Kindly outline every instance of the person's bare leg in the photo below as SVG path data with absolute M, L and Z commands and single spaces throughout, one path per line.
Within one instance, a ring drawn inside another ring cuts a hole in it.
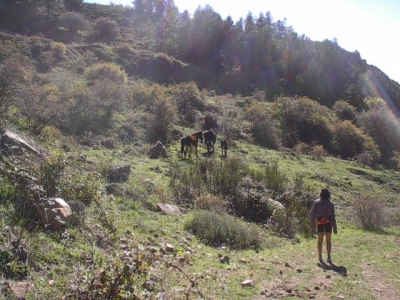
M 331 251 L 332 247 L 331 242 L 331 233 L 326 233 L 326 248 L 328 257 L 332 256 L 331 255 Z
M 318 233 L 318 242 L 317 247 L 319 255 L 320 260 L 322 257 L 322 251 L 323 239 L 324 233 L 322 232 L 320 233 Z

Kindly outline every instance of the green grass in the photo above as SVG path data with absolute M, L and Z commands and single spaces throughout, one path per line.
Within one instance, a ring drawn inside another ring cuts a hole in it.
M 168 157 L 164 159 L 149 159 L 143 149 L 125 146 L 112 150 L 102 148 L 95 150 L 73 144 L 69 156 L 74 157 L 73 166 L 99 173 L 101 164 L 121 165 L 130 164 L 132 168 L 129 181 L 117 184 L 121 188 L 131 192 L 110 198 L 103 193 L 98 201 L 100 206 L 93 204 L 85 206 L 86 214 L 84 222 L 76 226 L 70 225 L 66 231 L 69 235 L 68 239 L 38 231 L 24 233 L 23 241 L 32 261 L 29 265 L 31 279 L 35 284 L 35 291 L 27 295 L 27 299 L 47 299 L 51 295 L 61 298 L 77 280 L 78 269 L 87 270 L 91 267 L 105 265 L 109 258 L 123 256 L 124 240 L 130 245 L 131 252 L 144 251 L 150 246 L 159 249 L 168 243 L 174 246 L 175 252 L 164 257 L 157 252 L 149 277 L 156 282 L 155 294 L 159 292 L 172 299 L 201 299 L 201 294 L 207 299 L 265 299 L 266 295 L 281 299 L 305 298 L 326 299 L 397 299 L 400 292 L 400 276 L 396 266 L 400 259 L 400 227 L 383 228 L 383 232 L 372 232 L 362 231 L 350 223 L 349 212 L 355 196 L 367 193 L 384 205 L 393 208 L 400 208 L 400 201 L 397 190 L 400 176 L 399 172 L 374 169 L 352 162 L 325 156 L 320 160 L 290 152 L 279 152 L 265 149 L 243 141 L 235 141 L 228 151 L 228 155 L 243 160 L 251 169 L 264 171 L 270 163 L 277 163 L 279 170 L 289 179 L 288 186 L 293 188 L 297 177 L 317 196 L 320 188 L 328 185 L 337 208 L 339 234 L 333 237 L 333 257 L 336 269 L 318 267 L 316 248 L 316 238 L 306 238 L 299 236 L 291 240 L 281 238 L 261 229 L 262 250 L 233 250 L 229 247 L 214 248 L 206 245 L 185 229 L 185 225 L 192 216 L 192 212 L 179 216 L 166 216 L 154 211 L 157 202 L 174 203 L 169 187 L 169 170 L 178 163 L 182 168 L 192 167 L 195 161 L 180 161 L 179 156 L 178 140 L 167 147 Z M 11 250 L 11 237 L 19 232 L 19 225 L 8 226 L 9 207 L 1 211 L 1 229 L 4 246 Z M 202 143 L 198 150 L 200 159 L 222 160 L 218 146 L 213 159 L 202 156 L 206 151 Z M 254 280 L 255 287 L 242 287 L 241 283 L 248 278 Z M 221 254 L 229 257 L 229 264 L 219 262 Z M 198 290 L 187 288 L 194 281 Z M 50 279 L 56 282 L 52 285 L 48 284 Z M 84 155 L 87 159 L 79 160 Z M 342 272 L 346 270 L 346 277 Z

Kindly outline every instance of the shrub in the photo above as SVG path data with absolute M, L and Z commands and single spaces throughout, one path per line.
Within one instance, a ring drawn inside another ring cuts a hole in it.
M 91 85 L 96 81 L 101 81 L 105 80 L 113 82 L 113 83 L 121 85 L 127 83 L 127 75 L 124 70 L 122 70 L 120 66 L 112 63 L 96 63 L 86 69 L 85 73 L 85 77 Z
M 322 145 L 327 149 L 329 149 L 332 138 L 332 127 L 333 117 L 331 111 L 317 102 L 307 98 L 278 98 L 273 105 L 273 109 L 275 116 L 278 120 L 280 125 L 281 135 L 284 144 L 288 147 L 294 147 L 297 143 L 302 142 L 312 144 L 312 143 Z
M 369 136 L 371 136 L 378 147 L 381 154 L 381 160 L 386 166 L 395 168 L 397 167 L 392 159 L 396 150 L 400 149 L 400 121 L 387 106 L 380 101 L 374 102 L 370 99 L 370 100 L 374 105 L 370 104 L 371 108 L 367 111 L 363 112 L 358 118 L 357 123 Z
M 194 207 L 198 209 L 205 210 L 213 211 L 218 213 L 222 213 L 227 211 L 227 207 L 228 203 L 220 197 L 216 195 L 212 194 L 207 194 L 205 195 L 201 195 L 197 198 L 196 199 L 194 203 Z
M 378 161 L 380 154 L 378 149 L 371 137 L 364 133 L 361 129 L 357 128 L 354 124 L 349 121 L 344 121 L 335 125 L 333 135 L 334 137 L 335 151 L 341 158 L 346 159 L 352 158 L 362 153 L 369 153 L 373 162 Z
M 192 218 L 187 221 L 185 225 L 185 229 L 191 232 L 206 244 L 208 245 L 217 247 L 225 245 L 233 249 L 261 248 L 262 242 L 257 227 L 254 225 L 246 223 L 239 219 L 225 214 L 219 214 L 215 212 L 207 211 L 197 211 L 193 214 Z
M 67 51 L 67 47 L 62 43 L 56 43 L 52 45 L 53 57 L 57 60 L 61 60 L 63 58 Z
M 197 111 L 203 112 L 205 108 L 204 100 L 201 96 L 201 94 L 197 86 L 193 81 L 189 83 L 184 83 L 172 86 L 169 90 L 172 97 L 172 101 L 176 104 L 179 116 L 179 120 L 181 125 L 189 126 L 193 126 L 196 122 Z
M 153 102 L 151 108 L 151 112 L 149 120 L 149 125 L 148 138 L 151 143 L 153 143 L 159 140 L 164 143 L 166 143 L 170 140 L 170 136 L 172 131 L 172 126 L 176 119 L 176 108 L 171 102 L 169 98 L 159 95 Z
M 370 231 L 378 230 L 382 229 L 385 223 L 385 218 L 384 209 L 382 203 L 377 199 L 370 196 L 365 196 L 359 195 L 354 198 L 353 211 L 353 216 L 355 221 L 362 229 Z
M 200 127 L 204 130 L 211 130 L 211 129 L 215 130 L 219 128 L 218 123 L 218 118 L 216 114 L 209 112 L 207 112 L 204 117 L 204 122 L 202 126 Z
M 266 188 L 272 191 L 276 194 L 281 194 L 285 189 L 288 182 L 286 175 L 279 170 L 279 166 L 276 162 L 272 162 L 268 164 L 267 165 L 264 171 L 263 178 L 264 184 Z
M 119 33 L 119 27 L 116 21 L 110 19 L 110 18 L 105 17 L 101 17 L 96 20 L 94 25 L 93 36 L 96 40 L 104 42 L 111 42 L 115 40 Z
M 314 202 L 314 197 L 312 193 L 303 191 L 295 191 L 291 192 L 286 192 L 279 196 L 276 200 L 284 205 L 285 209 L 283 210 L 277 210 L 271 217 L 268 224 L 269 228 L 280 235 L 285 237 L 292 238 L 298 233 L 307 236 L 312 236 L 314 232 L 310 225 L 309 213 Z
M 272 149 L 279 149 L 281 141 L 280 140 L 278 128 L 278 124 L 274 118 L 270 110 L 268 110 L 264 104 L 256 103 L 252 103 L 246 110 L 246 117 L 251 123 L 251 130 L 256 143 L 264 147 Z
M 339 119 L 343 121 L 348 120 L 353 122 L 357 121 L 356 120 L 357 115 L 356 108 L 347 102 L 343 100 L 339 100 L 334 103 L 334 104 L 332 108 L 335 113 L 339 118 Z

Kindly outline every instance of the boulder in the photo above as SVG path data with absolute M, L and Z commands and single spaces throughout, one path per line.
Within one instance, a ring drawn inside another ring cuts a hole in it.
M 187 211 L 187 210 L 183 208 L 176 206 L 177 205 L 165 204 L 159 203 L 157 206 L 158 211 L 163 213 L 167 215 L 180 215 L 188 212 Z
M 51 230 L 57 230 L 61 228 L 61 227 L 68 219 L 72 215 L 72 211 L 70 207 L 66 202 L 66 201 L 60 198 L 43 198 L 39 200 L 41 201 L 36 202 L 34 206 L 35 206 L 38 214 L 39 220 L 39 224 L 43 226 L 47 226 Z
M 107 179 L 111 182 L 126 182 L 129 178 L 131 172 L 131 168 L 130 165 L 126 165 L 124 166 L 118 166 L 108 170 L 106 175 Z
M 150 158 L 166 157 L 167 156 L 167 152 L 165 146 L 161 143 L 163 142 L 158 141 L 150 148 L 149 152 Z

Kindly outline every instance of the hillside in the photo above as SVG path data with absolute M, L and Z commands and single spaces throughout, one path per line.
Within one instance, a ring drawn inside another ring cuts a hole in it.
M 1 299 L 381 299 L 395 300 L 400 297 L 400 273 L 394 266 L 400 260 L 400 125 L 398 111 L 400 107 L 400 86 L 377 68 L 366 64 L 357 53 L 347 52 L 332 41 L 314 42 L 294 32 L 268 14 L 258 19 L 247 18 L 240 25 L 224 19 L 207 7 L 190 18 L 177 12 L 175 5 L 130 9 L 115 5 L 105 6 L 84 4 L 79 0 L 38 1 L 2 1 L 0 5 L 0 267 Z M 318 262 L 315 232 L 310 228 L 309 211 L 324 186 L 330 189 L 338 217 L 338 235 L 333 236 L 333 264 Z M 211 131 L 216 133 L 214 151 L 207 149 L 204 139 L 198 143 L 198 158 L 193 152 L 185 158 L 181 152 L 181 138 L 199 131 Z M 221 140 L 229 142 L 227 154 L 221 153 Z M 176 209 L 170 214 L 161 209 L 166 207 Z

